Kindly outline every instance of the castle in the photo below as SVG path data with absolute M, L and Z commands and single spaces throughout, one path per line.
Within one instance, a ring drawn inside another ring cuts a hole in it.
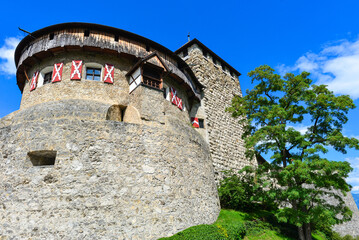
M 36 31 L 25 37 L 19 44 L 15 52 L 17 84 L 22 93 L 21 108 L 0 120 L 0 236 L 37 239 L 155 239 L 173 234 L 194 225 L 214 223 L 220 211 L 216 182 L 221 176 L 221 171 L 231 168 L 237 170 L 246 165 L 257 165 L 256 160 L 250 161 L 245 158 L 241 126 L 225 110 L 234 95 L 242 95 L 238 79 L 240 73 L 195 38 L 174 52 L 159 44 L 141 36 L 120 29 L 89 23 L 65 23 L 47 27 Z
M 2 225 L 0 235 L 39 239 L 79 238 L 104 239 L 155 239 L 173 234 L 194 225 L 215 222 L 220 209 L 215 180 L 223 170 L 231 167 L 238 169 L 246 164 L 241 136 L 241 128 L 225 109 L 235 94 L 241 94 L 238 78 L 240 73 L 197 40 L 192 40 L 174 52 L 157 43 L 138 35 L 111 27 L 85 23 L 64 23 L 43 28 L 25 37 L 19 44 L 15 52 L 17 84 L 22 93 L 20 109 L 0 120 L 0 180 L 0 221 Z

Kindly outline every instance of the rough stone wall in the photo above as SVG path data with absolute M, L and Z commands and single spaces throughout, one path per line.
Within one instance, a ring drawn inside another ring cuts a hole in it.
M 219 212 L 219 205 L 212 164 L 207 143 L 203 139 L 188 123 L 181 120 L 185 115 L 166 114 L 164 124 L 135 124 L 105 120 L 107 109 L 112 105 L 94 101 L 63 100 L 39 104 L 25 109 L 0 120 L 0 235 L 5 239 L 108 239 L 155 239 L 173 234 L 193 225 L 215 222 Z M 33 166 L 27 156 L 28 152 L 37 150 L 54 150 L 58 152 L 54 166 L 44 167 Z M 164 99 L 160 104 L 151 107 L 163 108 L 164 112 L 181 112 Z
M 205 122 L 205 126 L 208 132 L 208 139 L 215 172 L 218 180 L 221 176 L 221 171 L 231 169 L 238 170 L 246 165 L 256 165 L 256 161 L 248 161 L 245 156 L 245 149 L 243 139 L 241 138 L 242 128 L 234 118 L 224 110 L 230 106 L 233 96 L 238 95 L 242 95 L 238 79 L 233 78 L 226 72 L 222 71 L 220 66 L 213 64 L 212 60 L 204 57 L 200 48 L 195 43 L 188 51 L 189 55 L 186 61 L 191 67 L 199 81 L 206 87 L 204 90 L 204 98 L 202 99 L 201 106 L 204 110 L 206 115 Z
M 343 236 L 348 235 L 348 234 L 352 236 L 359 236 L 359 211 L 358 207 L 355 202 L 351 193 L 349 191 L 346 196 L 342 196 L 344 201 L 346 204 L 346 206 L 350 208 L 350 209 L 353 213 L 351 221 L 343 223 L 344 224 L 334 225 L 333 230 L 339 233 Z M 326 198 L 326 201 L 333 205 L 337 205 L 337 200 L 333 198 Z

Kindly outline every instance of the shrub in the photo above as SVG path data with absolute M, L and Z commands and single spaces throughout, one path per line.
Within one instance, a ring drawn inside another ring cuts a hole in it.
M 225 239 L 232 240 L 238 240 L 243 239 L 243 238 L 246 234 L 246 229 L 244 225 L 242 224 L 236 223 L 238 224 L 228 224 L 221 226 L 222 225 L 217 225 L 220 229 L 224 229 L 226 232 L 225 236 L 228 237 Z
M 271 198 L 266 197 L 265 192 L 263 189 L 264 184 L 258 182 L 256 175 L 258 170 L 250 166 L 246 166 L 236 173 L 231 170 L 227 171 L 224 171 L 224 177 L 221 181 L 218 189 L 221 207 L 230 209 L 239 210 L 246 212 L 253 211 L 257 209 L 265 209 L 270 210 L 277 208 L 273 201 L 265 201 Z
M 200 225 L 189 228 L 172 236 L 173 237 L 158 239 L 161 240 L 166 240 L 164 239 L 173 240 L 214 240 L 212 239 L 221 240 L 239 240 L 244 238 L 246 232 L 243 224 L 232 224 L 218 225 L 220 224 L 214 225 Z

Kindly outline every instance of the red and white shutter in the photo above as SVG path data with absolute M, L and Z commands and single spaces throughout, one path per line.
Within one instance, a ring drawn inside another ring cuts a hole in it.
M 30 90 L 31 91 L 35 90 L 37 86 L 37 84 L 39 73 L 37 70 L 36 72 L 34 72 L 33 76 L 31 81 Z
M 172 87 L 170 88 L 171 98 L 171 102 L 176 105 L 177 105 L 177 94 L 176 90 Z
M 191 118 L 191 122 L 193 127 L 195 128 L 199 128 L 199 122 L 198 118 L 192 117 Z
M 72 63 L 70 79 L 73 80 L 81 80 L 82 72 L 82 67 L 83 63 L 82 60 L 73 60 Z
M 52 75 L 52 83 L 61 81 L 62 79 L 63 63 L 58 63 L 54 64 L 53 74 Z
M 181 100 L 178 96 L 177 98 L 177 103 L 178 101 L 177 107 L 182 110 L 183 110 L 182 98 Z
M 183 99 L 180 99 L 177 95 L 177 91 L 172 87 L 170 88 L 171 96 L 171 102 L 176 105 L 176 106 L 182 110 L 183 109 L 182 100 Z
M 114 66 L 110 64 L 105 64 L 104 75 L 104 82 L 107 83 L 113 84 L 114 82 Z

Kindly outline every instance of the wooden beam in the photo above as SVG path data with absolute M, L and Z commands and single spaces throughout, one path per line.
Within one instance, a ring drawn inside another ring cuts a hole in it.
M 34 58 L 37 63 L 40 63 L 41 61 L 41 59 L 34 55 L 31 57 Z

